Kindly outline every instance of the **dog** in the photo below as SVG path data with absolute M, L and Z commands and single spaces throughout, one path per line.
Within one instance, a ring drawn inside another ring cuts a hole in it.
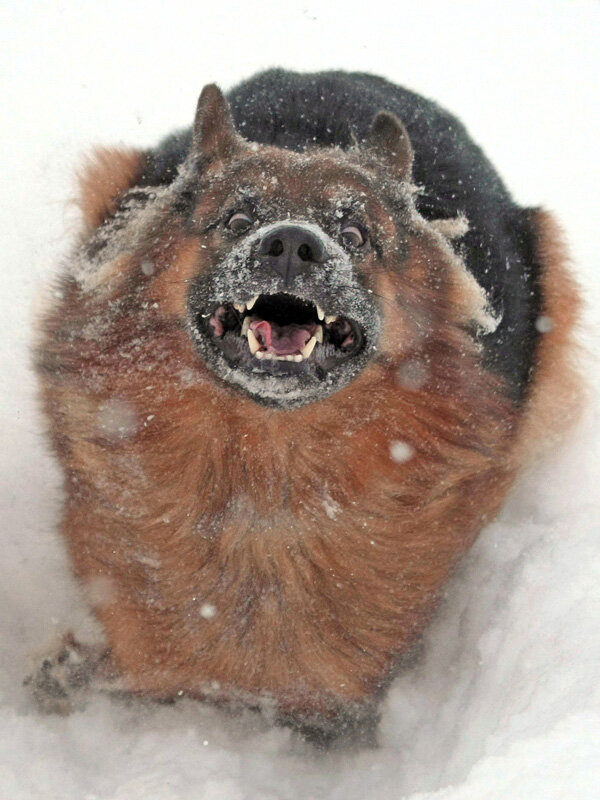
M 573 331 L 578 315 L 579 295 L 557 227 L 549 213 L 516 205 L 486 157 L 456 118 L 432 102 L 375 76 L 338 72 L 303 74 L 271 70 L 242 83 L 225 97 L 215 84 L 203 88 L 192 129 L 172 135 L 151 152 L 120 148 L 97 150 L 80 176 L 81 234 L 40 322 L 35 361 L 51 443 L 66 477 L 62 530 L 74 570 L 106 635 L 106 644 L 94 650 L 69 636 L 29 681 L 41 705 L 68 711 L 73 691 L 99 683 L 142 697 L 168 701 L 182 696 L 254 707 L 322 742 L 375 730 L 380 699 L 393 676 L 414 652 L 448 577 L 484 524 L 496 515 L 520 468 L 576 413 L 578 392 Z

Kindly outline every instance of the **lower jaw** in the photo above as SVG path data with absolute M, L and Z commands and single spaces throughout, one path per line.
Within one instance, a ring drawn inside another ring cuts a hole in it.
M 265 370 L 251 372 L 231 367 L 227 368 L 222 376 L 227 382 L 242 390 L 258 403 L 275 406 L 297 407 L 313 402 L 331 393 L 327 374 L 322 381 L 308 374 L 285 373 L 284 368 L 289 367 L 298 367 L 294 362 L 267 362 L 280 370 L 277 375 Z
M 291 362 L 259 361 L 254 369 L 241 368 L 229 365 L 222 355 L 219 359 L 220 364 L 212 366 L 212 370 L 230 387 L 259 405 L 285 410 L 297 408 L 324 400 L 340 391 L 350 383 L 367 367 L 370 360 L 366 355 L 360 355 L 350 362 L 344 362 L 326 371 L 313 362 L 307 361 L 302 364 Z M 344 370 L 341 375 L 339 369 L 343 364 Z

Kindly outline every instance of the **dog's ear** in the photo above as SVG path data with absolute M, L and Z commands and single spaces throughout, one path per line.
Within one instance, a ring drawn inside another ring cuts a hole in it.
M 400 180 L 410 181 L 412 175 L 413 151 L 408 134 L 403 124 L 393 113 L 382 111 L 375 116 L 365 143 L 366 148 L 372 151 L 379 160 L 386 163 Z
M 87 157 L 78 173 L 79 195 L 78 201 L 88 232 L 94 229 L 115 212 L 122 196 L 139 181 L 146 163 L 146 154 L 141 151 L 129 148 L 110 148 L 98 147 Z
M 209 84 L 203 88 L 199 99 L 193 128 L 192 145 L 193 151 L 206 161 L 221 160 L 232 157 L 234 153 L 242 149 L 244 145 L 244 141 L 235 130 L 229 107 L 219 87 L 215 84 Z

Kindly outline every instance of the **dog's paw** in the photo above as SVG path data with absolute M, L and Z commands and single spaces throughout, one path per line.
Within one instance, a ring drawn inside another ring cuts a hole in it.
M 106 674 L 106 665 L 110 655 L 105 648 L 80 644 L 71 634 L 67 634 L 58 646 L 44 657 L 39 666 L 24 680 L 24 684 L 29 690 L 39 710 L 45 713 L 67 715 L 84 707 L 92 689 L 101 673 Z

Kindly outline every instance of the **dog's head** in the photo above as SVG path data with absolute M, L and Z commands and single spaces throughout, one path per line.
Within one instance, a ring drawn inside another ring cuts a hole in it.
M 235 131 L 226 101 L 216 85 L 205 87 L 199 101 L 189 154 L 173 184 L 143 202 L 141 211 L 126 223 L 121 235 L 135 240 L 136 262 L 161 262 L 155 255 L 159 239 L 164 250 L 176 240 L 179 244 L 167 260 L 170 279 L 163 277 L 166 270 L 152 269 L 144 279 L 155 283 L 153 296 L 161 308 L 176 309 L 187 329 L 196 354 L 221 380 L 260 403 L 280 407 L 294 407 L 311 403 L 337 392 L 377 360 L 409 354 L 444 324 L 483 320 L 483 297 L 442 234 L 416 213 L 411 180 L 412 147 L 402 123 L 386 111 L 375 116 L 368 138 L 350 151 L 317 147 L 297 152 L 247 142 Z
M 245 391 L 258 401 L 278 405 L 299 405 L 312 402 L 345 386 L 376 355 L 382 328 L 382 309 L 378 301 L 373 273 L 381 267 L 382 252 L 392 246 L 401 257 L 402 242 L 388 224 L 390 212 L 381 197 L 381 178 L 363 167 L 358 158 L 333 151 L 309 151 L 303 154 L 248 144 L 235 133 L 224 99 L 215 87 L 207 87 L 201 97 L 194 129 L 192 158 L 196 164 L 197 195 L 187 222 L 199 237 L 199 270 L 189 292 L 188 319 L 194 342 L 207 363 L 221 378 Z M 387 128 L 379 120 L 367 148 L 382 147 L 382 136 L 389 136 L 399 178 L 410 174 L 411 148 L 400 122 L 386 118 Z

